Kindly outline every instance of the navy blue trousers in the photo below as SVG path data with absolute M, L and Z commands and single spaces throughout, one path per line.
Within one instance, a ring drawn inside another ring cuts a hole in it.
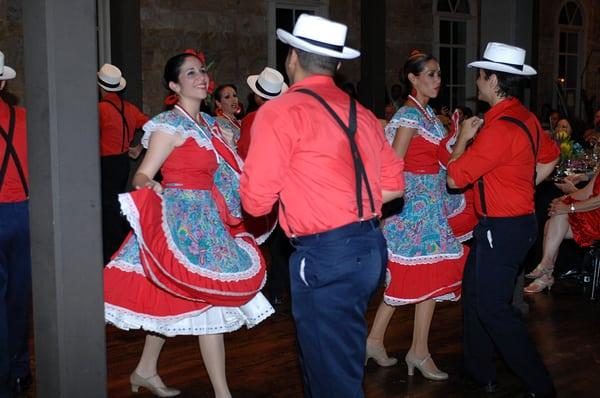
M 290 259 L 290 274 L 292 301 L 292 310 L 296 326 L 304 384 L 304 397 L 329 398 L 339 397 L 350 398 L 363 397 L 362 384 L 364 372 L 365 349 L 367 330 L 365 315 L 369 300 L 383 278 L 387 261 L 387 252 L 385 240 L 378 226 L 377 219 L 352 224 L 319 234 L 292 239 L 292 243 L 296 248 Z
M 536 239 L 537 233 L 537 223 L 534 214 L 518 217 L 482 219 L 474 231 L 474 242 L 465 267 L 463 283 L 464 331 L 464 352 L 466 368 L 475 380 L 483 384 L 489 381 L 496 381 L 496 371 L 494 361 L 494 350 L 497 350 L 510 369 L 526 383 L 529 391 L 538 394 L 546 394 L 553 390 L 552 382 L 538 352 L 529 336 L 525 323 L 512 309 L 511 304 L 516 279 L 526 255 Z
M 9 382 L 18 377 L 23 377 L 29 373 L 28 329 L 29 307 L 31 292 L 31 267 L 28 201 L 13 203 L 0 203 L 0 386 L 6 388 Z

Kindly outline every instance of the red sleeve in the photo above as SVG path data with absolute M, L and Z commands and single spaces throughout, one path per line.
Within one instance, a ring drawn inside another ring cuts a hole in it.
M 99 125 L 100 133 L 102 132 L 106 125 L 108 117 L 108 113 L 106 110 L 106 104 L 102 102 L 98 102 L 98 113 Z
M 257 113 L 250 132 L 252 138 L 242 174 L 240 180 L 240 195 L 243 207 L 249 214 L 257 216 L 269 213 L 278 199 L 278 195 L 284 184 L 289 167 L 289 163 L 299 138 L 297 134 L 299 122 L 295 112 L 282 112 L 277 109 L 275 102 L 269 102 L 261 107 Z
M 403 191 L 405 186 L 404 173 L 404 162 L 402 158 L 398 156 L 396 152 L 386 140 L 383 132 L 383 128 L 379 125 L 381 132 L 382 147 L 381 152 L 381 186 L 382 190 L 394 192 L 399 191 Z
M 540 135 L 540 141 L 537 156 L 537 163 L 550 163 L 557 159 L 560 155 L 560 150 L 558 146 L 554 140 L 539 127 Z
M 483 127 L 473 142 L 458 159 L 448 164 L 447 170 L 448 174 L 459 188 L 462 188 L 477 181 L 480 177 L 486 174 L 492 170 L 506 158 L 510 153 L 511 140 L 507 139 L 503 134 L 505 122 L 497 122 L 493 126 Z
M 252 113 L 242 119 L 240 131 L 240 136 L 237 143 L 237 151 L 239 156 L 244 160 L 246 159 L 250 145 L 251 138 L 250 131 L 254 118 L 254 114 Z
M 448 164 L 451 156 L 451 151 L 449 151 L 447 147 L 448 143 L 454 136 L 453 134 L 448 134 L 447 136 L 440 141 L 437 152 L 438 160 L 443 167 L 447 167 Z

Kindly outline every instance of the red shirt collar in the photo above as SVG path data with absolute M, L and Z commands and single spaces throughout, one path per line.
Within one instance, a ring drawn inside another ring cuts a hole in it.
M 317 85 L 321 85 L 334 86 L 335 84 L 332 76 L 322 75 L 312 75 L 307 77 L 300 81 L 293 84 L 290 88 L 291 91 L 306 87 L 312 87 Z
M 518 99 L 511 97 L 500 102 L 495 105 L 486 112 L 484 116 L 484 123 L 487 124 L 503 115 L 508 108 L 518 105 L 520 103 Z

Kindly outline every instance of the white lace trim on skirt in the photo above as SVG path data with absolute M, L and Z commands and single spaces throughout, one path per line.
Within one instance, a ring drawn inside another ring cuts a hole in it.
M 105 321 L 114 325 L 119 328 L 124 330 L 141 329 L 153 332 L 169 337 L 180 335 L 196 335 L 217 334 L 235 331 L 245 325 L 250 328 L 256 325 L 274 313 L 274 309 L 262 293 L 259 293 L 247 303 L 239 307 L 228 307 L 214 306 L 203 310 L 172 316 L 160 317 L 137 313 L 130 310 L 107 303 L 105 303 Z
M 427 294 L 417 298 L 399 298 L 391 296 L 384 294 L 384 302 L 389 305 L 396 306 L 419 303 L 427 300 L 432 299 L 437 302 L 448 301 L 457 301 L 460 299 L 460 295 L 458 296 L 454 293 L 447 293 L 447 294 L 435 297 L 437 293 L 449 287 L 455 287 L 461 285 L 461 280 L 449 286 L 445 286 Z

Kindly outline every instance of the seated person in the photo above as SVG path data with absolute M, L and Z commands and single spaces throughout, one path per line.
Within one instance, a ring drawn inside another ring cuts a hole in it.
M 574 239 L 577 244 L 583 247 L 589 246 L 596 240 L 600 240 L 600 181 L 597 171 L 583 188 L 578 189 L 574 186 L 579 182 L 584 181 L 589 177 L 585 174 L 580 174 L 567 177 L 560 183 L 555 184 L 568 195 L 552 200 L 549 210 L 549 218 L 544 227 L 543 256 L 538 266 L 530 273 L 525 276 L 530 279 L 535 279 L 531 284 L 524 288 L 525 293 L 538 293 L 547 288 L 551 288 L 554 282 L 552 274 L 560 245 L 564 239 Z
M 571 138 L 572 137 L 573 131 L 572 127 L 568 119 L 563 118 L 558 121 L 555 127 L 554 132 L 554 138 L 559 140 L 560 141 L 567 139 Z

